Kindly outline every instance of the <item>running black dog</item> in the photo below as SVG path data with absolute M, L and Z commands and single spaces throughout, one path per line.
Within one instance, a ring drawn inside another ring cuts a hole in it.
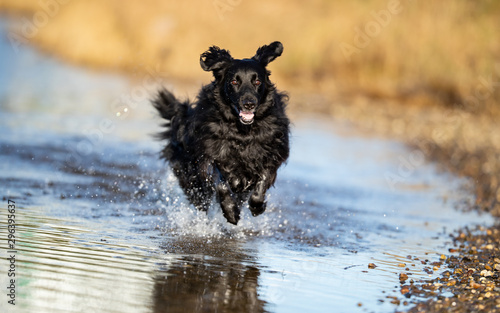
M 283 46 L 279 41 L 259 48 L 251 59 L 233 59 L 228 51 L 214 46 L 200 56 L 200 63 L 203 70 L 212 72 L 215 78 L 210 84 L 203 86 L 195 102 L 186 101 L 180 102 L 167 90 L 160 91 L 153 104 L 163 118 L 167 121 L 164 125 L 167 129 L 159 135 L 160 139 L 168 141 L 162 152 L 162 158 L 168 161 L 188 199 L 198 209 L 207 210 L 215 193 L 228 223 L 237 224 L 240 217 L 240 209 L 244 202 L 248 201 L 250 211 L 255 217 L 266 210 L 265 193 L 274 184 L 278 169 L 289 157 L 289 120 L 285 113 L 287 95 L 277 91 L 273 83 L 269 80 L 270 72 L 265 68 L 269 63 L 282 54 Z

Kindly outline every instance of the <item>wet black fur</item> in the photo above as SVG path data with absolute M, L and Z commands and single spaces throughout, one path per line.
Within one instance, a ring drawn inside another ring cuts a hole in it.
M 285 113 L 287 95 L 276 90 L 269 78 L 270 72 L 266 70 L 267 64 L 282 54 L 283 47 L 280 41 L 258 48 L 256 55 L 249 59 L 233 59 L 228 51 L 214 46 L 200 56 L 200 62 L 202 69 L 213 72 L 214 80 L 202 88 L 195 102 L 179 101 L 168 90 L 161 90 L 153 104 L 165 121 L 166 130 L 160 134 L 160 138 L 167 141 L 161 156 L 169 163 L 188 199 L 197 209 L 206 210 L 215 195 L 228 222 L 236 225 L 240 217 L 240 209 L 247 200 L 253 216 L 263 213 L 266 207 L 265 196 L 267 190 L 274 184 L 278 169 L 289 157 L 289 120 Z

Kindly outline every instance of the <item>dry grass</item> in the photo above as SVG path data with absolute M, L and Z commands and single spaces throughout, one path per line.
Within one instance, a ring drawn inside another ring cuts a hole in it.
M 200 69 L 197 61 L 201 52 L 214 44 L 230 49 L 235 57 L 251 56 L 258 46 L 276 40 L 281 40 L 285 46 L 285 55 L 271 67 L 282 82 L 331 96 L 338 100 L 361 96 L 373 99 L 390 99 L 406 103 L 455 105 L 463 104 L 468 96 L 474 93 L 482 77 L 489 77 L 495 73 L 494 67 L 497 63 L 500 78 L 500 43 L 497 39 L 497 31 L 500 27 L 500 3 L 494 0 L 474 1 L 441 1 L 381 0 L 333 2 L 325 0 L 260 2 L 240 0 L 206 0 L 179 2 L 154 0 L 138 1 L 98 0 L 46 0 L 46 2 L 59 3 L 57 10 L 30 40 L 40 47 L 76 63 L 128 71 L 144 71 L 148 68 L 158 68 L 171 78 L 191 80 L 208 77 Z M 14 13 L 22 11 L 30 21 L 37 12 L 44 12 L 38 0 L 1 0 L 0 8 Z M 347 58 L 342 48 L 356 43 L 356 28 L 364 30 L 368 24 L 373 34 L 363 40 L 365 46 Z M 394 2 L 399 12 L 391 14 L 388 22 L 378 22 L 371 12 L 389 11 Z M 500 99 L 500 88 L 496 88 L 491 96 L 480 103 L 481 109 L 489 108 Z

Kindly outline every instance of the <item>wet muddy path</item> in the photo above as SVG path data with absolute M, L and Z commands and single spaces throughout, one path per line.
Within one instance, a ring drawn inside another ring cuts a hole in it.
M 8 245 L 8 200 L 15 202 L 15 241 L 16 306 L 8 304 L 9 297 L 0 295 L 1 312 L 391 312 L 398 308 L 386 297 L 396 295 L 402 264 L 410 270 L 414 279 L 438 275 L 440 270 L 430 271 L 418 260 L 437 260 L 451 230 L 471 223 L 488 224 L 490 217 L 461 212 L 454 207 L 472 197 L 463 188 L 466 181 L 438 171 L 436 166 L 425 163 L 418 153 L 397 142 L 362 136 L 348 126 L 311 117 L 294 121 L 291 156 L 287 165 L 280 170 L 275 188 L 271 189 L 266 213 L 254 219 L 246 209 L 238 226 L 228 225 L 215 205 L 207 214 L 198 212 L 187 203 L 172 174 L 158 157 L 160 144 L 151 139 L 160 122 L 148 104 L 148 96 L 157 86 L 153 76 L 139 77 L 133 82 L 119 76 L 91 72 L 65 65 L 25 47 L 15 53 L 2 33 L 0 44 L 0 178 L 2 209 L 0 213 L 0 287 L 8 287 L 11 249 Z M 378 267 L 369 269 L 370 262 Z

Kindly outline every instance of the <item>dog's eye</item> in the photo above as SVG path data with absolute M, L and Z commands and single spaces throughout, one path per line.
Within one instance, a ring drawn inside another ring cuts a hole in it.
M 231 84 L 235 86 L 239 84 L 237 80 L 235 79 L 234 78 L 231 82 Z
M 259 80 L 257 78 L 254 82 L 255 87 L 256 86 L 259 86 L 263 83 Z

